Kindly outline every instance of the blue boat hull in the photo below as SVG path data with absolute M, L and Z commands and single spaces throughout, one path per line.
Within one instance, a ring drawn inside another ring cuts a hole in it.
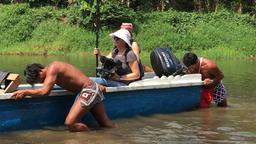
M 148 115 L 158 113 L 173 113 L 180 112 L 192 109 L 199 105 L 200 97 L 200 86 L 188 86 L 184 87 L 179 87 L 167 88 L 155 89 L 139 90 L 116 92 L 110 92 L 105 94 L 105 99 L 104 103 L 108 114 L 111 119 L 130 117 L 137 115 Z M 36 98 L 27 98 L 21 101 L 17 102 L 12 99 L 0 100 L 0 132 L 8 131 L 41 128 L 47 126 L 54 126 L 63 125 L 70 108 L 75 100 L 75 94 L 70 95 L 52 96 L 48 96 Z M 85 117 L 84 121 L 90 123 L 94 122 L 91 116 L 87 114 Z
M 180 112 L 192 109 L 199 105 L 200 97 L 200 86 L 194 86 L 192 87 L 179 87 L 175 88 L 157 89 L 147 90 L 129 91 L 121 93 L 111 93 L 109 96 L 107 93 L 105 103 L 107 111 L 109 115 L 112 119 L 123 117 L 130 117 L 136 115 L 148 115 L 158 113 L 173 113 Z

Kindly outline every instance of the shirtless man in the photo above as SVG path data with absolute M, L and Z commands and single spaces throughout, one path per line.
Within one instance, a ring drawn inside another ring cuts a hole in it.
M 13 93 L 14 100 L 19 100 L 27 96 L 34 96 L 32 97 L 43 96 L 49 94 L 51 90 L 54 86 L 56 84 L 65 89 L 76 93 L 80 93 L 79 97 L 77 98 L 68 114 L 66 118 L 65 123 L 68 127 L 70 131 L 82 131 L 89 130 L 86 124 L 82 123 L 81 120 L 85 113 L 90 110 L 97 121 L 101 126 L 106 127 L 114 127 L 113 123 L 109 119 L 106 113 L 104 108 L 103 101 L 104 97 L 102 92 L 106 88 L 97 84 L 91 80 L 86 76 L 79 70 L 73 66 L 63 62 L 55 61 L 44 67 L 40 64 L 35 63 L 27 66 L 25 70 L 26 81 L 32 85 L 36 83 L 43 83 L 43 87 L 36 89 L 19 90 Z
M 199 59 L 196 54 L 190 52 L 185 54 L 183 58 L 183 62 L 188 68 L 188 73 L 200 73 L 202 76 L 202 80 L 204 81 L 204 85 L 202 88 L 201 95 L 200 108 L 209 108 L 211 103 L 212 99 L 216 102 L 218 106 L 226 107 L 227 106 L 227 102 L 226 93 L 224 86 L 221 82 L 221 81 L 224 77 L 223 73 L 222 72 L 218 67 L 215 62 L 209 59 L 201 57 Z

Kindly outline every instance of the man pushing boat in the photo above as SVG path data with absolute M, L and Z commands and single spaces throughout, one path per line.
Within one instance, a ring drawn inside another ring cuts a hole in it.
M 104 97 L 102 92 L 105 91 L 105 87 L 100 85 L 96 83 L 91 80 L 78 69 L 73 66 L 73 65 L 59 61 L 55 61 L 46 66 L 39 64 L 34 63 L 27 66 L 24 72 L 27 82 L 32 85 L 36 83 L 43 83 L 42 87 L 37 89 L 33 89 L 19 90 L 13 93 L 12 95 L 16 100 L 20 100 L 26 96 L 33 96 L 31 97 L 43 96 L 49 94 L 55 84 L 65 89 L 76 93 L 80 93 L 75 101 L 66 118 L 65 123 L 68 127 L 70 131 L 82 131 L 89 130 L 86 124 L 82 123 L 81 120 L 83 116 L 86 112 L 90 110 L 97 121 L 101 126 L 111 128 L 115 126 L 109 119 L 105 111 L 103 101 Z
M 200 73 L 202 76 L 202 80 L 204 81 L 204 85 L 202 88 L 201 93 L 200 108 L 209 108 L 212 100 L 213 99 L 217 105 L 223 107 L 227 107 L 227 96 L 225 88 L 222 82 L 221 81 L 224 77 L 224 76 L 223 72 L 222 72 L 214 61 L 207 58 L 199 57 L 194 53 L 190 52 L 189 52 L 184 55 L 183 59 L 183 63 L 188 67 L 188 73 Z

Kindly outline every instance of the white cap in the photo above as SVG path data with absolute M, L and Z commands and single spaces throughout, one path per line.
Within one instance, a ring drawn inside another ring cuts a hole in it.
M 115 32 L 110 34 L 110 35 L 112 38 L 117 37 L 123 40 L 124 41 L 131 47 L 131 36 L 129 31 L 125 29 L 119 29 L 119 30 Z

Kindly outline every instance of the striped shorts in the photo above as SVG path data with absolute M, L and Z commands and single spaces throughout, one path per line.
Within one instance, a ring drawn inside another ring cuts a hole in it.
M 213 101 L 214 99 L 215 103 L 219 104 L 218 103 L 224 100 L 227 95 L 227 92 L 222 82 L 220 82 L 215 88 L 213 94 Z
M 103 101 L 104 100 L 104 96 L 102 92 L 101 92 L 99 87 L 97 83 L 94 83 L 94 85 L 90 86 L 87 87 L 82 89 L 79 96 L 80 102 L 82 106 L 91 107 Z

